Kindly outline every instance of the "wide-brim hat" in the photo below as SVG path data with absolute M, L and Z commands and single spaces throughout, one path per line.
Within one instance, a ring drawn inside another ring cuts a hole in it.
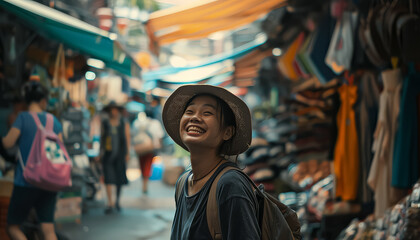
M 110 108 L 116 108 L 121 111 L 124 109 L 124 106 L 121 105 L 112 100 L 112 101 L 109 102 L 103 109 L 103 111 L 108 112 L 112 109 Z
M 248 149 L 251 143 L 252 135 L 252 126 L 250 110 L 242 100 L 224 88 L 208 85 L 196 84 L 198 85 L 184 85 L 178 88 L 170 95 L 165 104 L 162 113 L 162 119 L 166 130 L 169 136 L 179 145 L 188 151 L 189 151 L 186 145 L 182 142 L 179 131 L 180 127 L 180 121 L 189 100 L 198 95 L 205 94 L 209 94 L 219 98 L 228 104 L 234 115 L 236 124 L 235 129 L 235 133 L 231 140 L 232 146 L 221 153 L 229 156 L 241 154 Z

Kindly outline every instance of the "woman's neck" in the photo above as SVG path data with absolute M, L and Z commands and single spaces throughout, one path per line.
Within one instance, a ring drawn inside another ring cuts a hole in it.
M 201 177 L 201 175 L 206 173 L 209 169 L 213 168 L 216 164 L 220 162 L 221 156 L 218 155 L 216 151 L 206 150 L 208 151 L 203 150 L 205 151 L 196 151 L 198 152 L 191 151 L 191 158 L 190 156 L 191 162 L 191 166 L 193 174 L 198 177 Z
M 28 108 L 28 111 L 33 112 L 43 112 L 43 110 L 38 103 L 31 103 Z

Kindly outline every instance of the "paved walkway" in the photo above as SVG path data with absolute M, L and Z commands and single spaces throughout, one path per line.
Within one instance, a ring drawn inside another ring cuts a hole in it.
M 97 193 L 97 200 L 87 203 L 87 212 L 82 216 L 81 223 L 69 223 L 61 224 L 56 228 L 62 234 L 72 240 L 93 240 L 97 239 L 106 240 L 141 240 L 145 239 L 156 240 L 166 240 L 170 238 L 170 230 L 175 209 L 174 194 L 174 187 L 168 186 L 160 180 L 150 181 L 148 196 L 141 193 L 141 183 L 139 171 L 135 168 L 135 164 L 129 164 L 130 169 L 128 169 L 127 174 L 130 181 L 129 185 L 123 188 L 121 201 L 122 211 L 107 215 L 104 214 L 105 194 L 102 187 L 101 191 Z

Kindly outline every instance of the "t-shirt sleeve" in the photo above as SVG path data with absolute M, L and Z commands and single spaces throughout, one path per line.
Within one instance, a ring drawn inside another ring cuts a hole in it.
M 54 116 L 53 119 L 54 117 L 54 122 L 53 129 L 56 134 L 62 133 L 63 129 L 62 131 L 62 126 L 58 119 Z
M 21 131 L 22 131 L 24 119 L 24 117 L 22 113 L 19 113 L 18 116 L 12 126 L 13 127 L 14 127 L 20 130 Z
M 230 171 L 223 175 L 219 181 L 218 186 L 217 196 L 219 204 L 219 216 L 223 239 L 235 240 L 252 239 L 261 239 L 261 232 L 258 224 L 257 215 L 257 203 L 249 184 L 244 178 L 237 173 Z

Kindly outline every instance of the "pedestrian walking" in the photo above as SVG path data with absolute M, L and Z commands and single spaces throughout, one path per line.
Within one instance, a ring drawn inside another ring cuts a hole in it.
M 139 166 L 141 171 L 142 179 L 142 190 L 143 194 L 148 194 L 148 186 L 149 178 L 151 177 L 153 160 L 162 146 L 162 139 L 164 136 L 164 131 L 161 124 L 159 120 L 152 118 L 152 113 L 149 111 L 139 113 L 138 118 L 134 121 L 133 125 L 134 133 L 134 137 L 133 141 L 134 149 L 139 160 Z
M 184 85 L 174 91 L 165 104 L 162 115 L 165 128 L 169 135 L 179 145 L 190 152 L 191 170 L 184 185 L 180 192 L 179 198 L 176 198 L 176 208 L 171 235 L 171 240 L 204 239 L 213 239 L 208 226 L 206 207 L 212 182 L 225 166 L 236 166 L 230 157 L 246 151 L 251 143 L 251 117 L 249 109 L 242 100 L 223 88 L 206 85 Z M 257 219 L 258 211 L 258 202 L 248 181 L 243 175 L 236 171 L 227 171 L 218 179 L 216 194 L 221 230 L 223 239 L 261 239 L 261 232 Z
M 27 239 L 20 227 L 34 207 L 38 219 L 41 224 L 41 229 L 46 240 L 53 240 L 57 239 L 54 227 L 54 215 L 56 203 L 57 192 L 45 190 L 33 186 L 26 181 L 23 174 L 23 165 L 26 165 L 38 127 L 36 122 L 31 113 L 36 115 L 43 126 L 46 127 L 47 121 L 47 113 L 45 112 L 47 105 L 48 90 L 39 83 L 35 81 L 27 82 L 23 87 L 23 94 L 25 101 L 28 105 L 28 111 L 19 113 L 7 135 L 1 140 L 2 147 L 6 148 L 10 148 L 16 145 L 18 146 L 23 164 L 17 164 L 15 169 L 14 186 L 8 210 L 7 222 L 8 226 L 7 230 L 11 239 Z M 56 117 L 53 117 L 53 130 L 62 142 L 62 126 Z
M 128 184 L 126 173 L 126 164 L 130 158 L 130 130 L 129 125 L 122 115 L 123 107 L 117 104 L 112 100 L 104 109 L 108 116 L 101 122 L 100 154 L 99 158 L 102 164 L 105 185 L 107 198 L 107 205 L 105 211 L 106 214 L 111 214 L 114 210 L 121 211 L 120 200 L 122 186 Z M 115 202 L 114 199 L 114 186 L 116 189 Z

